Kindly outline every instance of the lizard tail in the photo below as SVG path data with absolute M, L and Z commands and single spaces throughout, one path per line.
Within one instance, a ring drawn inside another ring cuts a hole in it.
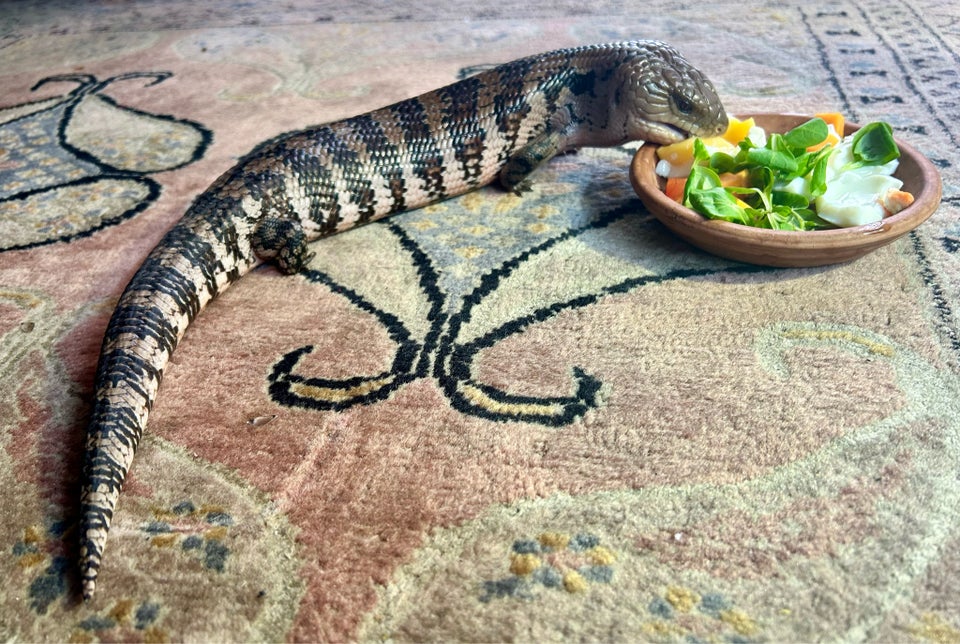
M 81 570 L 83 595 L 88 601 L 93 595 L 110 524 L 121 489 L 139 443 L 161 381 L 163 370 L 188 325 L 209 301 L 259 262 L 250 246 L 249 235 L 238 229 L 246 219 L 237 216 L 239 205 L 222 198 L 195 203 L 190 213 L 168 233 L 151 253 L 125 289 L 109 323 L 101 350 L 95 383 L 96 390 L 87 437 L 81 505 Z

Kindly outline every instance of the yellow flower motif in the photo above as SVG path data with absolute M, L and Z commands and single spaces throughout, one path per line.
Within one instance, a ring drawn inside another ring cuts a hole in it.
M 690 612 L 700 601 L 700 596 L 695 592 L 687 588 L 676 586 L 672 586 L 667 589 L 665 599 L 678 611 L 684 613 Z
M 610 550 L 603 546 L 597 546 L 587 552 L 587 554 L 592 564 L 597 565 L 610 565 L 616 561 L 616 555 Z
M 143 640 L 145 644 L 159 644 L 171 641 L 166 631 L 155 626 L 151 626 L 143 632 Z
M 567 548 L 570 541 L 570 536 L 566 534 L 557 532 L 546 532 L 539 535 L 538 540 L 541 545 L 559 550 Z
M 512 193 L 504 196 L 499 199 L 494 207 L 494 214 L 502 214 L 511 211 L 522 203 L 522 198 L 519 196 Z
M 541 205 L 533 210 L 533 213 L 537 219 L 545 219 L 555 215 L 559 214 L 559 209 L 554 206 L 550 205 Z
M 205 539 L 212 540 L 223 540 L 227 535 L 227 527 L 223 526 L 218 526 L 204 531 L 203 535 Z
M 534 223 L 527 226 L 527 230 L 535 234 L 541 234 L 546 232 L 550 230 L 551 226 L 545 223 L 537 222 L 539 223 Z
M 745 612 L 737 609 L 729 609 L 731 610 L 722 611 L 719 615 L 721 621 L 728 624 L 741 635 L 748 636 L 756 634 L 759 629 L 755 621 L 750 618 Z
M 421 231 L 425 231 L 436 227 L 439 225 L 434 222 L 428 219 L 422 219 L 410 222 L 407 224 L 416 229 Z
M 674 636 L 685 636 L 686 630 L 671 622 L 657 619 L 645 622 L 640 627 L 646 635 L 653 637 L 662 638 Z
M 594 584 L 609 584 L 613 579 L 614 572 L 612 566 L 617 557 L 611 549 L 600 545 L 599 537 L 586 533 L 542 532 L 534 539 L 522 539 L 515 541 L 511 549 L 509 570 L 512 576 L 504 579 L 485 581 L 480 599 L 484 603 L 498 597 L 515 597 L 530 598 L 534 589 L 539 587 L 565 591 L 570 594 L 586 593 Z
M 163 534 L 152 537 L 151 542 L 152 545 L 159 548 L 168 548 L 173 546 L 177 540 L 177 534 Z
M 460 204 L 467 210 L 471 212 L 477 212 L 482 206 L 487 199 L 481 191 L 473 191 L 460 198 Z
M 28 553 L 21 556 L 17 559 L 17 564 L 22 568 L 31 568 L 40 565 L 46 561 L 46 557 L 43 553 L 35 552 L 33 553 Z
M 91 644 L 94 640 L 92 633 L 82 630 L 76 630 L 71 635 L 67 641 L 71 644 Z
M 456 253 L 462 257 L 466 259 L 472 259 L 483 255 L 486 251 L 485 249 L 480 247 L 474 246 L 467 246 L 456 249 Z
M 110 618 L 119 623 L 129 622 L 132 617 L 134 609 L 134 602 L 129 599 L 122 599 L 117 601 L 115 605 L 107 613 Z
M 510 572 L 519 576 L 526 576 L 532 573 L 540 566 L 542 562 L 536 555 L 530 554 L 520 554 L 514 553 L 511 558 Z
M 566 591 L 570 593 L 585 592 L 589 585 L 585 578 L 580 573 L 571 570 L 565 573 L 563 577 L 563 584 Z
M 25 569 L 32 568 L 42 564 L 48 560 L 42 545 L 45 539 L 44 530 L 39 526 L 34 525 L 24 528 L 22 539 L 18 545 L 14 547 L 14 552 L 17 565 Z
M 648 611 L 654 619 L 646 625 L 664 624 L 671 627 L 670 635 L 676 635 L 686 639 L 690 638 L 700 640 L 708 633 L 724 634 L 723 642 L 731 637 L 751 639 L 759 634 L 762 629 L 746 612 L 733 606 L 728 599 L 718 593 L 709 593 L 702 595 L 689 588 L 678 586 L 669 586 L 662 595 L 653 599 L 648 606 Z
M 36 544 L 42 541 L 43 537 L 43 529 L 39 526 L 33 525 L 24 529 L 23 534 L 23 542 L 27 544 Z

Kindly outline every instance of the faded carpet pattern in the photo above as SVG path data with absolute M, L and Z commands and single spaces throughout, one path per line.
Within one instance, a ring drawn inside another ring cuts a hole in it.
M 21 3 L 1 7 L 0 184 L 0 566 L 0 638 L 25 641 L 320 640 L 916 641 L 960 643 L 960 334 L 960 172 L 960 22 L 950 1 L 847 2 L 590 4 L 318 3 Z M 474 68 L 546 49 L 627 38 L 667 39 L 709 75 L 731 112 L 839 110 L 859 123 L 882 118 L 938 165 L 944 180 L 944 202 L 931 220 L 905 239 L 851 264 L 808 270 L 763 269 L 712 258 L 676 240 L 645 212 L 626 179 L 633 149 L 588 150 L 551 161 L 522 198 L 491 188 L 323 241 L 310 268 L 294 278 L 260 268 L 218 299 L 193 325 L 168 368 L 147 434 L 120 501 L 95 601 L 82 604 L 75 566 L 80 454 L 99 341 L 116 298 L 143 257 L 197 195 L 238 156 L 273 134 L 371 109 L 447 83 Z

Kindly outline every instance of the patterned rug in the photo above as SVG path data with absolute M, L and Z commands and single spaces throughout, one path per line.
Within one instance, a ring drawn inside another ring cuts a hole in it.
M 786 0 L 779 3 L 555 2 L 195 2 L 8 2 L 0 6 L 0 370 L 0 641 L 503 641 L 960 641 L 960 223 L 960 21 L 950 0 Z M 519 198 L 492 187 L 318 243 L 310 269 L 290 278 L 259 268 L 214 302 L 192 326 L 171 363 L 116 515 L 95 599 L 83 604 L 76 569 L 80 457 L 99 343 L 117 297 L 144 256 L 206 186 L 252 146 L 278 133 L 364 111 L 446 84 L 482 66 L 557 47 L 634 38 L 667 39 L 708 74 L 732 113 L 840 111 L 856 122 L 884 119 L 943 172 L 944 203 L 918 231 L 856 262 L 816 269 L 768 269 L 721 260 L 678 241 L 648 214 L 631 189 L 626 173 L 635 148 L 590 150 L 556 159 L 537 173 L 532 191 Z

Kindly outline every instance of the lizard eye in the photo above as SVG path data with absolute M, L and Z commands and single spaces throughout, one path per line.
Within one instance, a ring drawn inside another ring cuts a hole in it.
M 676 92 L 674 92 L 671 97 L 675 107 L 681 114 L 688 115 L 692 114 L 694 110 L 693 102 L 684 96 Z

